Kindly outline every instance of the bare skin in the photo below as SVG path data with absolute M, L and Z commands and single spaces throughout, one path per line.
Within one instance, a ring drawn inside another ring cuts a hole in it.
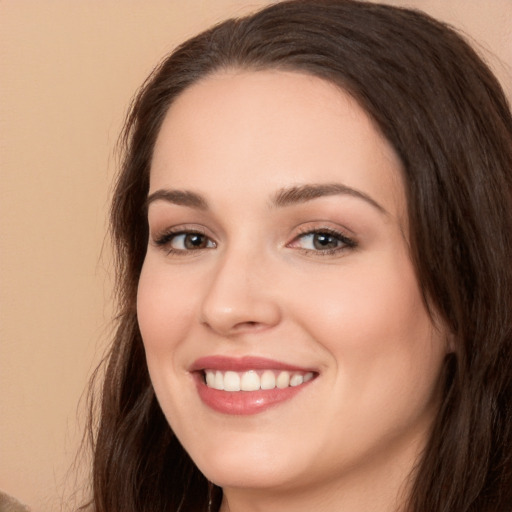
M 356 102 L 333 85 L 308 75 L 278 71 L 229 71 L 210 76 L 186 90 L 170 108 L 158 137 L 151 170 L 148 250 L 139 284 L 138 314 L 152 382 L 169 424 L 202 472 L 225 491 L 221 512 L 292 511 L 396 512 L 407 489 L 407 478 L 426 441 L 437 404 L 437 389 L 442 362 L 448 349 L 444 333 L 435 328 L 425 308 L 407 248 L 406 205 L 399 158 Z M 200 396 L 199 388 L 210 394 L 203 372 L 194 366 L 199 359 L 220 357 L 238 361 L 244 357 L 258 357 L 314 374 L 293 396 L 256 412 L 242 400 L 242 415 L 224 412 L 233 394 L 221 390 L 219 412 Z

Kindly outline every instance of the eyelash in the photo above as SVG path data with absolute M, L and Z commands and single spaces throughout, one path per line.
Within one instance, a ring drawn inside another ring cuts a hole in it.
M 164 249 L 168 255 L 183 255 L 197 252 L 216 247 L 216 243 L 207 236 L 203 231 L 196 229 L 191 229 L 181 228 L 177 230 L 169 230 L 164 232 L 157 237 L 154 242 L 156 246 Z M 335 239 L 341 243 L 342 246 L 328 249 L 300 249 L 304 254 L 319 256 L 326 256 L 338 254 L 349 249 L 353 249 L 357 247 L 357 242 L 353 239 L 348 237 L 341 232 L 330 228 L 323 227 L 314 229 L 305 229 L 298 233 L 294 238 L 287 246 L 288 247 L 307 236 L 326 235 Z M 194 249 L 176 249 L 170 246 L 171 242 L 178 237 L 183 235 L 198 235 L 206 238 L 208 243 L 213 243 L 213 247 L 201 247 Z
M 206 238 L 210 243 L 211 240 L 203 231 L 196 229 L 181 228 L 176 230 L 172 229 L 164 232 L 157 237 L 154 242 L 156 246 L 165 249 L 166 253 L 169 254 L 183 255 L 186 253 L 198 252 L 205 249 L 210 249 L 210 247 L 186 250 L 188 249 L 176 249 L 171 246 L 171 242 L 179 236 L 186 235 L 198 235 Z
M 326 227 L 320 228 L 306 228 L 300 231 L 298 235 L 293 239 L 292 244 L 296 241 L 307 236 L 326 235 L 335 239 L 341 243 L 341 246 L 329 249 L 324 249 L 320 250 L 314 249 L 301 249 L 306 254 L 311 255 L 326 256 L 335 255 L 350 249 L 353 249 L 357 247 L 357 242 L 353 239 L 348 237 L 340 231 Z

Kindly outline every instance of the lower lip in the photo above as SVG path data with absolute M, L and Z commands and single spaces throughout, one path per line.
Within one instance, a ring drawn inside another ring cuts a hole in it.
M 289 387 L 281 389 L 277 388 L 270 390 L 248 391 L 229 392 L 208 387 L 204 382 L 202 376 L 198 375 L 196 379 L 198 394 L 205 405 L 218 412 L 231 415 L 248 415 L 260 413 L 271 407 L 275 406 L 291 399 L 312 381 L 293 387 Z

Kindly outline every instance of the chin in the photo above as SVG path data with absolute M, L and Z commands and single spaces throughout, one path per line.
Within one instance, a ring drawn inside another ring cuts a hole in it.
M 202 472 L 208 479 L 216 485 L 223 488 L 265 489 L 267 490 L 279 488 L 284 488 L 293 487 L 293 483 L 298 475 L 291 474 L 290 468 L 282 467 L 278 464 L 274 465 L 270 462 L 268 466 L 256 468 L 253 463 L 243 462 L 211 465 Z
M 246 444 L 242 446 L 220 447 L 205 451 L 196 457 L 192 454 L 192 458 L 202 473 L 211 481 L 220 487 L 247 488 L 256 489 L 289 486 L 295 479 L 300 479 L 301 467 L 307 468 L 308 464 L 288 449 L 281 449 L 278 453 L 273 446 L 266 446 L 253 440 L 250 444 Z

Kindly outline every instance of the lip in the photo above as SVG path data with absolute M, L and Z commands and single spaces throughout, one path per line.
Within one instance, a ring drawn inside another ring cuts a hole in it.
M 197 359 L 188 370 L 191 372 L 195 372 L 207 369 L 222 371 L 235 371 L 242 372 L 252 370 L 257 370 L 272 369 L 285 371 L 318 372 L 314 369 L 292 365 L 267 358 L 248 356 L 237 358 L 225 356 L 208 356 Z
M 292 365 L 266 358 L 248 356 L 240 358 L 235 358 L 223 356 L 207 356 L 196 360 L 189 369 L 194 378 L 199 397 L 205 405 L 214 410 L 223 414 L 239 416 L 256 414 L 283 403 L 293 398 L 315 380 L 315 378 L 299 386 L 280 389 L 276 388 L 269 390 L 231 392 L 210 388 L 205 384 L 203 370 L 208 369 L 223 371 L 235 371 L 239 372 L 268 369 L 287 371 L 313 372 L 317 377 L 318 371 L 303 367 Z

